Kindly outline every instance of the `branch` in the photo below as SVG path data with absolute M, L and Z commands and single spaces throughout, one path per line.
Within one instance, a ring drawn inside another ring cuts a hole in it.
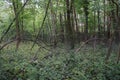
M 84 45 L 91 41 L 96 40 L 100 40 L 102 38 L 93 38 L 91 39 L 90 39 L 86 41 L 77 49 L 76 49 L 75 53 L 79 52 L 83 46 L 86 46 Z
M 0 47 L 0 51 L 9 44 L 10 44 L 15 41 L 17 40 L 11 40 L 7 42 L 1 46 Z
M 17 15 L 16 17 L 15 15 L 15 17 L 10 24 L 5 32 L 0 39 L 0 43 L 1 43 L 4 37 L 8 32 L 16 19 L 25 6 L 29 0 L 26 0 L 26 1 L 18 12 Z
M 39 45 L 39 44 L 36 40 L 36 42 L 34 40 L 30 39 L 25 39 L 25 38 L 21 40 L 26 41 L 28 41 L 35 42 L 35 44 L 38 44 L 36 45 L 41 46 L 41 48 L 43 48 L 49 51 L 51 51 L 44 46 L 40 45 Z M 11 40 L 5 43 L 1 46 L 0 45 L 0 50 L 1 50 L 9 44 L 10 44 L 15 41 L 17 40 L 15 39 L 13 40 Z M 44 42 L 43 43 L 46 45 Z M 42 42 L 42 41 L 41 40 L 41 42 Z
M 114 1 L 116 0 L 111 0 L 113 4 L 117 5 L 116 6 L 116 14 L 118 18 L 119 6 L 117 3 L 117 2 Z
M 39 29 L 39 31 L 36 37 L 35 41 L 32 46 L 31 49 L 33 48 L 39 36 L 40 32 L 43 27 L 45 21 L 48 13 L 49 5 L 51 1 L 52 0 L 49 0 L 47 6 L 44 18 L 42 23 Z

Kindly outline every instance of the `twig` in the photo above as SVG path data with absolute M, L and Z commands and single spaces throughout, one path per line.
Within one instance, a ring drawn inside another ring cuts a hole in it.
M 81 48 L 85 46 L 85 44 L 86 44 L 91 41 L 96 40 L 100 40 L 102 38 L 91 38 L 93 39 L 89 39 L 82 44 L 78 49 L 76 49 L 75 53 L 79 52 L 81 49 Z

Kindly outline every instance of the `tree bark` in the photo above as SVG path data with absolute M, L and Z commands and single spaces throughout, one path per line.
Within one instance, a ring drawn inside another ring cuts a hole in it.
M 15 1 L 16 0 L 12 0 L 14 9 L 14 11 L 16 19 L 16 38 L 17 42 L 16 45 L 16 49 L 18 49 L 21 39 L 20 26 L 20 18 L 17 13 L 18 13 L 19 7 L 20 7 L 19 2 L 20 4 L 19 0 Z
M 69 44 L 72 50 L 74 47 L 74 32 L 73 31 L 74 29 L 71 22 L 71 9 L 70 11 L 71 7 L 70 9 L 71 5 L 70 7 L 71 2 L 70 4 L 71 1 L 70 0 L 66 0 L 66 4 L 67 14 L 67 19 L 66 32 L 66 38 L 67 44 Z

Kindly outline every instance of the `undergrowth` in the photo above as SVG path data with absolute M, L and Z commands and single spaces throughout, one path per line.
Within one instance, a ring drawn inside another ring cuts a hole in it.
M 34 49 L 30 50 L 31 45 L 29 44 L 23 44 L 19 47 L 19 51 L 15 51 L 15 46 L 9 46 L 9 47 L 2 50 L 1 49 L 0 56 L 0 80 L 120 80 L 120 64 L 116 64 L 116 57 L 117 55 L 115 51 L 113 51 L 108 63 L 105 63 L 105 57 L 107 52 L 107 48 L 104 47 L 104 48 L 99 45 L 97 47 L 94 52 L 91 46 L 86 47 L 80 51 L 74 54 L 75 50 L 71 50 L 67 51 L 66 49 L 58 48 L 48 51 L 42 48 L 36 47 Z

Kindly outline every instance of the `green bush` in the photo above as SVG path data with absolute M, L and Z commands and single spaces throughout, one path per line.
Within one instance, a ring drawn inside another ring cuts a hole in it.
M 13 50 L 4 50 L 0 52 L 2 52 L 0 55 L 0 80 L 120 80 L 120 64 L 116 64 L 115 61 L 115 54 L 111 55 L 110 60 L 111 61 L 106 64 L 104 61 L 105 57 L 105 50 L 107 49 L 96 49 L 96 51 L 95 52 L 91 50 L 91 48 L 88 48 L 89 50 L 86 52 L 83 51 L 79 53 L 75 53 L 72 51 L 67 52 L 64 50 L 58 49 L 56 50 L 60 52 L 54 53 L 51 57 L 47 58 L 43 58 L 45 57 L 47 52 L 45 53 L 40 52 L 37 59 L 32 61 L 31 62 L 31 57 L 34 54 L 30 53 L 32 51 L 27 51 L 28 50 L 24 48 L 24 50 L 20 49 L 17 53 Z M 24 51 L 25 49 L 26 51 Z M 42 56 L 44 57 L 41 57 Z

